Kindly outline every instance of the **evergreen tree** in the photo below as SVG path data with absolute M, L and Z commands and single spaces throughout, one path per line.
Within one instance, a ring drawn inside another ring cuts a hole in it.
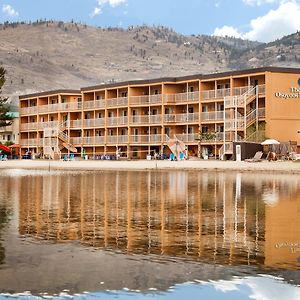
M 9 104 L 7 102 L 8 98 L 6 98 L 0 97 L 0 127 L 7 126 L 12 124 L 12 116 L 9 114 L 10 108 Z M 0 67 L 0 93 L 1 95 L 2 86 L 4 85 L 5 81 L 5 74 L 6 72 L 4 68 L 2 67 Z

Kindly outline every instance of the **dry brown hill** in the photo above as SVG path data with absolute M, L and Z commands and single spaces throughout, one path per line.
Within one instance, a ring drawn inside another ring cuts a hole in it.
M 239 39 L 214 37 L 202 35 L 196 36 L 184 36 L 164 27 L 131 27 L 126 30 L 119 28 L 97 28 L 80 24 L 49 21 L 39 21 L 31 24 L 19 23 L 7 23 L 0 25 L 0 63 L 7 71 L 7 79 L 2 92 L 7 95 L 15 95 L 52 89 L 67 88 L 77 89 L 81 87 L 107 82 L 134 79 L 154 78 L 164 76 L 178 76 L 194 74 L 215 72 L 266 65 L 276 65 L 299 66 L 300 51 L 298 42 L 290 42 L 295 39 L 291 36 L 284 46 L 278 41 L 273 44 L 262 44 Z

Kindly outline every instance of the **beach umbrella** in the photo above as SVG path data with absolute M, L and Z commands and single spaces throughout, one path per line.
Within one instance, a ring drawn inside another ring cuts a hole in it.
M 185 144 L 181 141 L 176 138 L 172 139 L 171 138 L 168 142 L 168 146 L 177 158 L 179 158 L 179 153 L 184 151 L 185 149 Z
M 260 144 L 262 145 L 279 145 L 280 143 L 280 142 L 274 139 L 267 139 Z
M 0 144 L 0 149 L 6 152 L 10 152 L 9 153 L 11 152 L 11 149 L 8 147 L 2 144 Z

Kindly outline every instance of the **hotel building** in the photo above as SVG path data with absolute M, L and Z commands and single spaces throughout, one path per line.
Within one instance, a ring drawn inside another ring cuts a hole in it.
M 204 75 L 194 75 L 182 77 L 132 81 L 86 87 L 79 90 L 57 90 L 20 96 L 20 142 L 23 153 L 29 150 L 35 153 L 41 153 L 52 158 L 58 158 L 67 153 L 87 154 L 90 158 L 104 154 L 114 154 L 118 151 L 124 158 L 145 158 L 148 154 L 159 153 L 170 154 L 174 149 L 171 144 L 187 150 L 190 156 L 208 154 L 218 157 L 225 156 L 230 157 L 233 153 L 233 142 L 241 141 L 260 142 L 267 137 L 283 142 L 294 141 L 300 146 L 300 113 L 300 88 L 299 83 L 300 69 L 272 67 L 261 68 Z

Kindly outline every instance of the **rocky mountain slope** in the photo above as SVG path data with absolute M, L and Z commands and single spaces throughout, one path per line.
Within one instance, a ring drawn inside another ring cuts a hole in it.
M 163 76 L 178 76 L 194 74 L 207 73 L 270 65 L 300 67 L 300 37 L 299 32 L 272 43 L 264 44 L 232 38 L 215 37 L 202 35 L 194 36 L 185 36 L 164 27 L 152 27 L 144 26 L 125 29 L 117 28 L 97 28 L 75 23 L 68 23 L 49 21 L 38 21 L 30 24 L 20 23 L 7 23 L 0 25 L 0 63 L 7 71 L 6 82 L 2 93 L 11 96 L 16 101 L 16 95 L 52 89 L 69 88 L 75 89 L 105 82 L 111 82 L 134 79 L 157 78 Z

